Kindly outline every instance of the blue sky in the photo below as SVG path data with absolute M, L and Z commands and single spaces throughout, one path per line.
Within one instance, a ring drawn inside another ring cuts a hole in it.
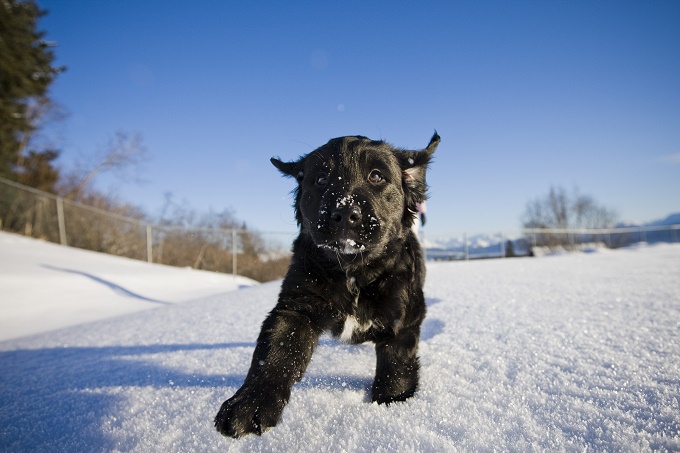
M 292 160 L 337 136 L 361 134 L 407 148 L 424 148 L 435 128 L 443 138 L 428 176 L 431 187 L 427 230 L 432 233 L 485 232 L 517 229 L 527 201 L 547 193 L 552 184 L 581 190 L 619 213 L 622 221 L 649 221 L 680 209 L 680 1 L 581 1 L 367 2 L 95 1 L 42 0 L 38 4 L 50 12 L 39 24 L 56 43 L 57 64 L 69 66 L 53 85 L 52 95 L 70 114 L 53 132 L 62 151 L 61 163 L 67 168 L 76 159 L 100 151 L 117 130 L 140 133 L 151 158 L 140 173 L 143 184 L 104 178 L 98 184 L 154 214 L 160 212 L 166 192 L 200 210 L 232 208 L 238 218 L 263 231 L 294 231 L 290 193 L 293 181 L 281 178 L 269 161 L 271 155 Z

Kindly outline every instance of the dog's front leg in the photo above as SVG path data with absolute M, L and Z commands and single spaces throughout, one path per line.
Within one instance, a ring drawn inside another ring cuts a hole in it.
M 216 429 L 226 436 L 239 437 L 249 433 L 261 434 L 269 428 L 276 425 L 289 398 L 292 385 L 301 378 L 309 362 L 320 335 L 313 327 L 309 317 L 293 310 L 277 307 L 272 311 L 264 322 L 257 343 L 250 368 L 244 383 L 234 396 L 224 402 L 214 421 Z
M 372 388 L 372 400 L 380 404 L 387 404 L 397 401 L 403 401 L 412 396 L 415 392 L 418 384 L 419 364 L 417 353 L 419 330 L 412 328 L 402 330 L 394 337 L 376 344 L 377 363 L 375 379 Z

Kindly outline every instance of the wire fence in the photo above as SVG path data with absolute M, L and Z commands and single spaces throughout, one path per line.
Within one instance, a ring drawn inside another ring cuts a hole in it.
M 60 244 L 156 263 L 244 275 L 263 282 L 284 276 L 289 263 L 290 246 L 297 232 L 264 232 L 235 228 L 189 228 L 154 224 L 145 219 L 116 214 L 0 178 L 0 230 L 10 231 Z M 427 258 L 433 260 L 463 260 L 537 255 L 562 250 L 575 250 L 590 247 L 618 248 L 638 242 L 678 242 L 680 238 L 680 225 L 600 229 L 528 229 L 512 232 L 470 236 L 463 234 L 456 236 L 444 233 L 435 234 L 421 230 L 420 237 Z
M 60 244 L 149 262 L 242 275 L 262 281 L 283 277 L 288 266 L 290 244 L 294 236 L 293 232 L 261 232 L 236 228 L 187 228 L 154 224 L 142 218 L 135 218 L 117 214 L 35 189 L 5 179 L 0 177 L 0 230 L 10 231 Z

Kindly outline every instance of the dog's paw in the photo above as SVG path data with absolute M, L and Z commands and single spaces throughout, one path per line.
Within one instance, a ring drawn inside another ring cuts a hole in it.
M 391 395 L 386 392 L 377 391 L 374 389 L 372 396 L 372 401 L 379 404 L 383 404 L 387 406 L 392 403 L 397 402 L 401 402 L 406 400 L 411 397 L 415 394 L 415 388 L 414 388 L 407 391 L 397 395 Z
M 262 435 L 267 429 L 276 426 L 286 401 L 264 392 L 246 391 L 239 391 L 235 396 L 224 402 L 214 420 L 214 424 L 217 430 L 222 434 L 229 437 L 238 438 L 251 433 Z
M 376 378 L 372 387 L 372 402 L 388 405 L 392 403 L 404 401 L 413 396 L 416 392 L 418 380 L 417 381 L 417 376 L 411 376 L 411 379 L 382 379 Z

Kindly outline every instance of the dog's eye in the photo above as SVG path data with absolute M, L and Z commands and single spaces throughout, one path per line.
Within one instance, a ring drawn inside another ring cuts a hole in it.
M 299 171 L 296 177 L 296 180 L 301 183 L 304 178 L 304 173 L 303 171 Z
M 316 185 L 321 186 L 326 186 L 328 183 L 327 175 L 325 173 L 321 173 L 317 176 L 316 181 Z
M 368 179 L 370 183 L 377 184 L 384 180 L 384 178 L 382 174 L 379 170 L 373 170 L 369 175 Z

